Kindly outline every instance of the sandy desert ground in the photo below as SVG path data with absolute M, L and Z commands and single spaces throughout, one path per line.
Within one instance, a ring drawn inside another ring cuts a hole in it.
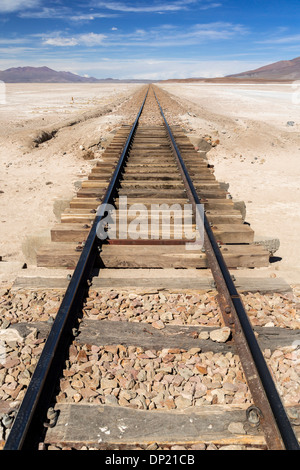
M 95 165 L 92 160 L 84 160 L 85 154 L 90 150 L 94 152 L 95 160 L 101 153 L 101 140 L 105 144 L 115 127 L 121 125 L 124 120 L 122 115 L 118 115 L 118 107 L 126 102 L 141 85 L 121 84 L 116 85 L 106 84 L 6 84 L 5 104 L 0 104 L 0 225 L 1 229 L 0 242 L 0 255 L 3 261 L 0 265 L 0 280 L 4 281 L 12 279 L 19 272 L 25 261 L 28 266 L 34 267 L 34 254 L 32 248 L 49 237 L 49 230 L 57 220 L 54 208 L 62 202 L 70 200 L 75 194 L 78 182 L 88 174 L 91 167 Z M 56 137 L 36 145 L 34 141 L 44 135 L 50 137 L 54 130 Z
M 141 85 L 133 84 L 102 84 L 76 85 L 16 84 L 6 86 L 5 103 L 0 104 L 0 225 L 1 229 L 0 244 L 0 281 L 4 282 L 22 273 L 21 267 L 25 261 L 34 273 L 34 262 L 31 257 L 31 244 L 50 236 L 50 230 L 57 220 L 55 215 L 62 205 L 59 201 L 67 201 L 72 198 L 78 181 L 86 176 L 94 162 L 83 158 L 89 147 L 97 159 L 102 150 L 96 144 L 102 139 L 109 139 L 114 128 L 125 122 L 120 108 Z M 247 208 L 247 219 L 258 237 L 280 238 L 280 248 L 275 255 L 283 259 L 262 270 L 267 277 L 282 277 L 292 284 L 300 284 L 299 246 L 300 214 L 300 94 L 298 89 L 289 84 L 273 85 L 258 85 L 206 84 L 202 83 L 182 84 L 159 84 L 179 101 L 188 112 L 176 118 L 194 142 L 207 135 L 220 142 L 208 152 L 209 161 L 215 165 L 215 173 L 218 180 L 229 183 L 229 191 L 234 199 L 245 201 Z M 50 136 L 53 131 L 56 137 L 34 146 L 33 142 L 37 138 Z

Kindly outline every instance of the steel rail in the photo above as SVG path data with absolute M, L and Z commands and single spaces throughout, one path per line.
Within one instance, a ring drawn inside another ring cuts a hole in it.
M 242 301 L 238 293 L 220 249 L 212 231 L 205 212 L 203 216 L 204 230 L 204 246 L 206 254 L 219 294 L 219 302 L 225 324 L 230 326 L 241 361 L 252 397 L 260 415 L 260 424 L 264 432 L 266 442 L 269 450 L 300 450 L 299 444 L 285 410 L 283 404 L 255 336 L 250 322 Z M 154 92 L 156 100 L 165 124 L 179 169 L 181 173 L 189 200 L 196 214 L 199 209 L 201 202 L 179 150 L 174 137 L 155 92 Z
M 100 207 L 92 226 L 58 312 L 22 402 L 3 450 L 36 450 L 39 443 L 39 439 L 43 433 L 44 423 L 46 419 L 47 411 L 53 399 L 53 395 L 62 367 L 68 347 L 74 336 L 72 331 L 77 321 L 80 308 L 94 264 L 101 243 L 97 236 L 97 226 L 105 214 L 105 208 L 101 209 L 112 200 L 120 180 L 122 172 L 134 134 L 148 94 L 148 88 L 143 102 L 129 135 Z

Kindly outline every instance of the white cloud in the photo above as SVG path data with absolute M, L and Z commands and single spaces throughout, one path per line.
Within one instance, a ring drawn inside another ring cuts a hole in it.
M 71 14 L 68 16 L 70 20 L 75 21 L 92 21 L 98 18 L 114 18 L 118 15 L 113 14 L 93 13 L 89 14 L 85 14 L 71 15 Z
M 1 0 L 0 3 L 0 13 L 9 13 L 21 10 L 25 10 L 38 7 L 40 3 L 40 0 Z
M 272 38 L 260 41 L 257 41 L 257 43 L 262 44 L 280 44 L 299 43 L 300 41 L 300 34 L 295 34 L 297 35 L 293 35 L 282 37 L 276 38 Z
M 88 21 L 92 21 L 98 18 L 114 18 L 119 15 L 108 13 L 94 13 L 96 12 L 89 13 L 79 12 L 74 14 L 74 9 L 67 7 L 59 6 L 55 8 L 51 7 L 43 7 L 36 11 L 23 11 L 18 15 L 22 18 L 32 18 L 43 19 L 41 18 L 50 19 L 61 19 L 68 20 L 76 22 Z
M 128 12 L 140 13 L 141 12 L 149 12 L 166 11 L 182 9 L 184 3 L 194 3 L 194 0 L 186 2 L 177 2 L 161 3 L 154 5 L 150 5 L 152 6 L 147 5 L 141 6 L 139 1 L 137 5 L 135 4 L 129 5 L 129 2 L 124 3 L 122 2 L 108 2 L 98 1 L 93 4 L 99 8 L 104 8 L 115 11 Z
M 215 8 L 221 6 L 221 3 L 212 2 L 208 1 L 200 2 L 200 4 L 198 0 L 180 0 L 176 1 L 166 2 L 168 1 L 155 2 L 152 4 L 141 5 L 141 2 L 134 2 L 130 4 L 128 2 L 100 1 L 96 1 L 92 4 L 96 7 L 100 8 L 104 8 L 115 11 L 137 13 L 151 13 L 174 12 L 188 9 L 192 5 L 197 5 L 200 9 L 204 9 Z
M 44 7 L 36 11 L 25 11 L 20 13 L 19 16 L 22 18 L 35 18 L 39 19 L 46 18 L 53 18 L 66 19 L 70 16 L 71 12 L 70 8 L 65 7 L 55 8 L 48 7 Z
M 78 41 L 74 38 L 67 38 L 58 37 L 54 38 L 51 38 L 45 39 L 43 43 L 46 45 L 57 46 L 59 47 L 74 46 L 78 45 Z
M 204 4 L 200 6 L 201 11 L 202 10 L 205 10 L 213 8 L 221 7 L 223 5 L 220 3 L 207 3 L 209 4 Z
M 118 33 L 116 28 L 111 28 L 112 33 L 106 35 L 92 32 L 84 34 L 73 35 L 69 36 L 62 32 L 54 32 L 49 35 L 43 35 L 43 44 L 61 47 L 68 46 L 83 46 L 87 47 L 104 46 L 108 48 L 115 47 L 154 47 L 158 48 L 167 47 L 178 47 L 193 46 L 219 40 L 228 40 L 246 34 L 247 30 L 243 26 L 222 22 L 216 22 L 207 24 L 198 24 L 184 29 L 168 24 L 148 29 L 137 29 L 129 33 Z
M 0 64 L 0 69 L 2 70 L 13 67 L 19 67 L 21 63 L 23 63 L 30 60 L 29 57 L 36 57 L 36 49 L 28 47 L 10 47 L 6 46 L 2 48 L 0 44 L 0 53 L 1 57 Z
M 28 41 L 23 38 L 17 38 L 13 39 L 9 38 L 1 38 L 0 41 L 0 45 L 4 44 L 7 45 L 19 44 L 23 44 Z
M 195 39 L 199 38 L 206 39 L 228 39 L 238 34 L 242 35 L 247 33 L 247 28 L 241 25 L 223 22 L 214 22 L 216 23 L 202 24 L 198 24 L 193 27 L 190 32 L 187 32 L 187 36 Z
M 147 34 L 145 30 L 141 29 L 137 29 L 136 31 L 135 29 L 135 33 L 138 37 L 139 36 L 143 37 Z
M 106 36 L 102 34 L 89 33 L 87 34 L 83 34 L 78 36 L 78 42 L 87 46 L 92 46 L 101 45 L 106 37 Z
M 113 45 L 153 47 L 180 47 L 196 45 L 218 40 L 228 40 L 238 36 L 244 35 L 248 32 L 246 28 L 241 25 L 235 25 L 231 23 L 219 22 L 193 25 L 189 28 L 181 28 L 171 25 L 162 25 L 158 27 L 154 27 L 147 30 L 143 29 L 138 29 L 128 34 L 121 34 L 111 37 L 107 44 Z
M 61 47 L 77 46 L 82 45 L 89 47 L 97 46 L 102 44 L 106 36 L 102 34 L 89 33 L 83 34 L 70 37 L 64 37 L 57 35 L 54 37 L 43 37 L 43 44 L 46 45 Z

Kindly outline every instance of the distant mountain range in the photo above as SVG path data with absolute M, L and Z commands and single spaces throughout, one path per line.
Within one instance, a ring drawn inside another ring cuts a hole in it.
M 103 79 L 98 79 L 91 77 L 84 77 L 68 72 L 58 72 L 47 67 L 18 67 L 16 68 L 10 68 L 0 72 L 0 80 L 6 83 L 115 83 L 151 83 L 151 80 L 137 80 L 133 79 L 123 80 L 109 78 Z
M 122 80 L 110 78 L 98 79 L 91 77 L 85 77 L 69 72 L 58 72 L 47 67 L 18 67 L 0 71 L 0 80 L 7 83 L 153 83 L 159 81 L 151 80 L 144 80 L 128 79 Z M 230 80 L 275 80 L 288 81 L 300 79 L 300 57 L 290 60 L 284 60 L 252 70 L 241 73 L 213 79 L 198 78 L 174 79 L 164 80 L 164 82 L 184 82 L 207 81 L 214 82 Z
M 247 71 L 239 74 L 229 75 L 228 77 L 232 78 L 249 79 L 259 79 L 282 80 L 296 80 L 300 79 L 300 56 L 292 60 L 284 60 L 267 65 L 254 70 Z
M 195 78 L 173 79 L 164 80 L 164 82 L 192 83 L 195 82 L 222 83 L 235 83 L 245 81 L 256 83 L 260 83 L 265 81 L 280 82 L 290 82 L 296 80 L 300 80 L 300 57 L 290 60 L 284 60 L 261 67 L 257 69 L 243 72 L 238 74 L 234 74 L 223 77 L 209 78 L 199 77 Z

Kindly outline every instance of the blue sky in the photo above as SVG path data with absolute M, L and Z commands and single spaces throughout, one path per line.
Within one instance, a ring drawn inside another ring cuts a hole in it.
M 254 68 L 283 59 L 290 59 L 300 56 L 300 0 L 183 0 L 111 1 L 89 0 L 0 0 L 0 70 L 20 66 L 47 66 L 51 68 L 101 78 L 146 78 L 155 79 L 222 76 Z

